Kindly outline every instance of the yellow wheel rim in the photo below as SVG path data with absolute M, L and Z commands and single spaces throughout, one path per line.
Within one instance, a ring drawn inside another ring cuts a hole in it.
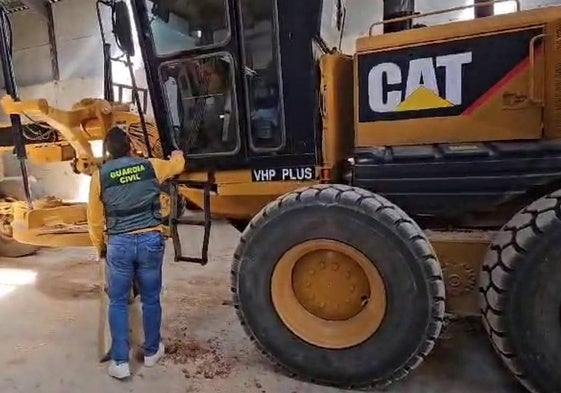
M 340 349 L 351 347 L 362 343 L 374 334 L 382 323 L 386 308 L 386 291 L 383 279 L 373 263 L 363 254 L 354 248 L 341 242 L 325 239 L 319 239 L 302 243 L 288 250 L 281 258 L 274 269 L 271 286 L 272 301 L 277 312 L 281 319 L 292 332 L 306 342 L 323 348 Z

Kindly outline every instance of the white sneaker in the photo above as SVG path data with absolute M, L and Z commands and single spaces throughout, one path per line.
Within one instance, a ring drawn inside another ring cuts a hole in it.
M 108 374 L 112 377 L 118 379 L 123 379 L 127 378 L 131 376 L 130 367 L 128 362 L 124 363 L 117 364 L 116 362 L 112 360 L 108 368 Z
M 163 357 L 165 353 L 165 349 L 164 344 L 160 342 L 158 350 L 154 355 L 144 357 L 144 365 L 147 367 L 152 367 L 156 365 L 159 360 Z

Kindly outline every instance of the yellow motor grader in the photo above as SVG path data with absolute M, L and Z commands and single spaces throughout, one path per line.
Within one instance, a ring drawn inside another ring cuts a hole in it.
M 53 108 L 43 100 L 19 101 L 13 80 L 4 24 L 0 24 L 1 48 L 8 95 L 2 101 L 3 109 L 12 116 L 14 143 L 26 179 L 25 155 L 61 160 L 70 158 L 78 173 L 88 173 L 101 163 L 93 158 L 89 141 L 101 138 L 110 126 L 120 125 L 136 136 L 138 154 L 164 157 L 178 147 L 186 153 L 186 169 L 168 188 L 169 226 L 177 261 L 206 263 L 211 217 L 226 218 L 243 233 L 233 259 L 231 285 L 238 316 L 248 334 L 262 352 L 290 375 L 323 384 L 345 387 L 384 387 L 403 378 L 420 365 L 436 345 L 446 312 L 461 315 L 480 315 L 493 347 L 516 378 L 531 392 L 561 392 L 561 375 L 557 369 L 561 339 L 561 264 L 561 116 L 561 7 L 554 6 L 502 15 L 489 15 L 495 1 L 476 2 L 477 19 L 427 26 L 414 21 L 444 11 L 416 14 L 413 1 L 384 1 L 384 21 L 372 24 L 369 34 L 356 40 L 356 52 L 350 57 L 321 38 L 322 1 L 230 0 L 133 0 L 129 3 L 100 0 L 99 4 L 111 7 L 114 35 L 128 65 L 136 50 L 129 15 L 134 19 L 154 115 L 154 122 L 115 103 L 109 88 L 104 100 L 83 101 L 69 112 Z M 84 205 L 35 206 L 28 186 L 25 201 L 14 206 L 13 235 L 17 241 L 41 246 L 88 245 L 87 233 L 76 225 L 85 222 Z M 23 115 L 56 129 L 61 141 L 45 145 L 25 143 L 19 119 Z M 182 256 L 177 225 L 204 225 L 205 233 L 202 257 Z M 180 216 L 180 197 L 205 212 L 200 223 Z M 343 37 L 346 5 L 336 1 L 336 26 Z M 138 89 L 133 85 L 133 95 L 139 108 Z M 377 27 L 383 27 L 384 34 L 373 34 Z

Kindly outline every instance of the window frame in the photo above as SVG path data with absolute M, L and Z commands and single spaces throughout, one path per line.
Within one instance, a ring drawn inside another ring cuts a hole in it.
M 234 57 L 229 51 L 218 51 L 216 52 L 208 53 L 192 57 L 172 59 L 172 60 L 162 62 L 158 68 L 158 77 L 165 105 L 169 124 L 173 127 L 173 123 L 172 112 L 170 108 L 170 104 L 169 99 L 162 75 L 162 68 L 171 64 L 175 64 L 184 62 L 195 61 L 208 58 L 214 58 L 227 57 L 230 62 L 231 89 L 233 94 L 231 98 L 232 106 L 236 115 L 235 127 L 236 145 L 235 149 L 231 151 L 196 153 L 190 153 L 184 152 L 190 157 L 197 158 L 201 158 L 219 156 L 234 156 L 240 153 L 242 145 L 240 123 L 239 117 L 240 113 L 238 103 L 238 94 L 235 74 L 236 62 Z
M 267 153 L 276 152 L 282 150 L 286 147 L 287 137 L 285 119 L 284 90 L 284 85 L 282 71 L 282 58 L 280 50 L 280 38 L 279 34 L 280 28 L 279 23 L 278 0 L 266 0 L 272 2 L 272 48 L 273 60 L 275 63 L 279 86 L 279 100 L 280 106 L 279 121 L 281 136 L 281 141 L 279 145 L 275 147 L 260 147 L 256 146 L 253 136 L 253 131 L 251 117 L 252 109 L 250 103 L 250 87 L 248 81 L 248 77 L 244 71 L 243 78 L 244 87 L 247 93 L 245 99 L 246 106 L 245 110 L 247 119 L 247 133 L 249 145 L 252 152 L 257 153 Z M 243 10 L 243 3 L 248 0 L 241 0 L 238 5 L 239 9 L 241 30 L 240 34 L 242 42 L 241 49 L 243 62 L 245 67 L 247 60 L 247 49 L 245 21 Z
M 223 41 L 203 46 L 198 46 L 167 53 L 159 53 L 155 38 L 154 32 L 150 20 L 152 15 L 147 4 L 147 1 L 154 3 L 150 0 L 142 0 L 145 11 L 145 16 L 148 22 L 150 38 L 154 55 L 161 59 L 178 56 L 184 54 L 193 52 L 208 51 L 214 49 L 221 48 L 229 45 L 231 41 L 232 37 L 231 12 L 229 0 L 223 0 L 225 7 L 225 17 L 227 32 L 226 38 Z M 196 0 L 200 2 L 205 0 Z

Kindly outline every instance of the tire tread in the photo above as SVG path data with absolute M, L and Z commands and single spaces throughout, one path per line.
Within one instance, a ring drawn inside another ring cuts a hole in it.
M 376 217 L 388 225 L 392 226 L 402 239 L 409 243 L 411 247 L 420 251 L 423 266 L 429 285 L 429 294 L 433 300 L 431 320 L 425 332 L 424 339 L 418 349 L 416 354 L 384 380 L 368 381 L 359 385 L 347 383 L 321 383 L 342 388 L 371 388 L 382 389 L 404 378 L 412 371 L 419 367 L 434 347 L 437 339 L 443 327 L 445 310 L 445 288 L 442 272 L 434 251 L 427 237 L 412 219 L 408 217 L 404 211 L 384 198 L 365 190 L 345 185 L 327 185 L 321 184 L 291 192 L 272 202 L 255 217 L 242 235 L 242 239 L 237 248 L 232 266 L 231 285 L 236 312 L 246 334 L 256 345 L 262 354 L 287 376 L 314 383 L 321 382 L 304 375 L 295 374 L 288 366 L 281 363 L 273 356 L 257 338 L 248 324 L 239 303 L 239 298 L 237 294 L 239 272 L 241 265 L 241 257 L 244 253 L 244 248 L 255 229 L 261 226 L 267 218 L 276 214 L 282 210 L 303 201 L 313 199 L 322 203 L 342 205 Z
M 514 346 L 508 334 L 505 311 L 507 300 L 507 292 L 516 272 L 517 267 L 524 255 L 553 224 L 561 224 L 560 214 L 561 208 L 561 194 L 557 192 L 542 198 L 529 205 L 512 218 L 510 222 L 503 227 L 492 244 L 485 258 L 481 272 L 479 292 L 481 314 L 484 328 L 496 352 L 506 366 L 522 385 L 532 392 L 539 392 L 538 387 L 527 377 Z

